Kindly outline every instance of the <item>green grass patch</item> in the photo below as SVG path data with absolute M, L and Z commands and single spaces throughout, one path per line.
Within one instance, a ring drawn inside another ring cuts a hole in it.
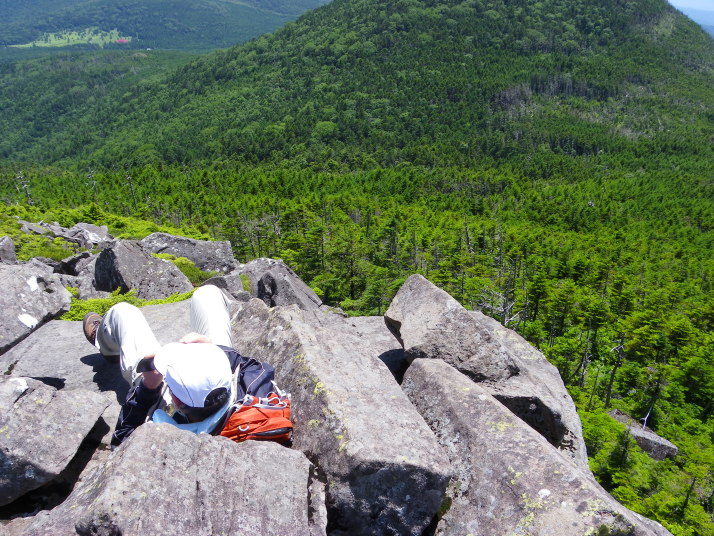
M 53 238 L 42 235 L 22 235 L 12 237 L 15 245 L 17 259 L 21 261 L 28 261 L 35 257 L 43 257 L 59 261 L 75 254 L 78 250 L 76 245 L 66 241 L 59 237 Z
M 44 33 L 41 37 L 34 41 L 28 43 L 15 45 L 10 45 L 10 47 L 17 48 L 27 48 L 38 47 L 45 48 L 66 47 L 76 45 L 94 45 L 99 47 L 103 47 L 108 43 L 129 42 L 133 39 L 129 36 L 122 36 L 117 29 L 106 31 L 93 27 L 78 31 L 70 30 L 53 33 Z
M 249 292 L 251 292 L 251 284 L 248 275 L 244 274 L 240 274 L 240 278 L 242 283 L 243 290 Z
M 190 260 L 184 257 L 177 257 L 171 254 L 161 254 L 152 254 L 154 257 L 169 261 L 176 265 L 179 269 L 191 282 L 196 287 L 202 285 L 207 280 L 221 273 L 217 271 L 204 271 L 200 269 Z
M 34 257 L 44 257 L 56 260 L 61 260 L 72 255 L 78 251 L 77 245 L 66 241 L 61 238 L 55 238 L 43 235 L 35 234 L 26 234 L 21 231 L 20 225 L 15 218 L 7 214 L 0 215 L 0 236 L 7 236 L 11 238 L 15 247 L 17 259 L 21 261 L 27 261 Z
M 70 310 L 59 318 L 63 320 L 82 320 L 85 315 L 89 312 L 96 312 L 103 316 L 113 305 L 122 302 L 126 302 L 139 307 L 150 305 L 164 304 L 178 302 L 188 299 L 192 296 L 193 291 L 173 294 L 163 299 L 147 300 L 141 299 L 136 296 L 136 290 L 133 289 L 123 295 L 119 290 L 113 292 L 109 298 L 81 300 L 76 298 L 76 292 L 69 291 L 73 294 Z

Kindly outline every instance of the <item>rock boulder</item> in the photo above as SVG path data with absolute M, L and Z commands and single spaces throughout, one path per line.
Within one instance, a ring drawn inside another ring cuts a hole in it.
M 96 290 L 111 292 L 118 288 L 123 292 L 127 292 L 132 289 L 136 289 L 138 297 L 144 299 L 155 299 L 164 298 L 175 293 L 184 293 L 192 290 L 193 286 L 185 275 L 173 263 L 153 257 L 143 251 L 134 241 L 120 241 L 115 245 L 102 251 L 96 260 L 94 281 Z
M 653 432 L 650 428 L 644 427 L 634 419 L 618 410 L 613 410 L 608 412 L 611 417 L 627 426 L 630 434 L 634 439 L 640 448 L 652 458 L 660 461 L 669 458 L 675 458 L 678 452 L 678 447 L 666 439 Z
M 258 442 L 235 443 L 225 438 L 191 434 L 166 424 L 158 425 L 150 423 L 140 427 L 103 465 L 98 467 L 80 483 L 64 503 L 50 512 L 39 515 L 26 527 L 24 534 L 31 536 L 66 534 L 169 534 L 203 536 L 226 534 L 252 534 L 266 536 L 316 536 L 325 534 L 324 519 L 309 512 L 320 512 L 322 505 L 312 503 L 311 498 L 321 495 L 309 491 L 317 485 L 309 461 L 300 453 L 272 443 Z
M 114 238 L 109 234 L 106 226 L 98 226 L 86 223 L 79 223 L 71 228 L 67 228 L 63 227 L 57 223 L 49 224 L 44 222 L 34 223 L 18 220 L 22 225 L 22 231 L 26 233 L 32 233 L 59 237 L 80 247 L 86 249 L 91 249 L 96 247 L 101 249 L 108 247 L 114 243 Z
M 0 262 L 9 264 L 13 264 L 17 262 L 16 252 L 15 248 L 14 243 L 10 237 L 6 236 L 2 236 L 0 239 Z
M 40 263 L 31 262 L 17 265 L 0 264 L 0 279 L 3 289 L 0 295 L 0 354 L 6 351 L 33 331 L 47 321 L 68 311 L 72 296 L 62 285 L 58 277 L 52 273 L 52 269 Z
M 83 223 L 81 222 L 74 225 L 67 233 L 70 236 L 82 239 L 85 249 L 90 249 L 95 248 L 104 249 L 114 244 L 116 240 L 113 236 L 109 234 L 107 225 L 99 226 L 89 223 Z
M 296 304 L 300 309 L 307 310 L 319 308 L 323 303 L 314 291 L 303 282 L 283 261 L 265 258 L 260 258 L 238 267 L 234 272 L 248 278 L 250 285 L 250 292 L 252 296 L 261 299 L 270 307 Z
M 206 271 L 219 271 L 225 273 L 232 271 L 238 264 L 233 255 L 230 242 L 226 241 L 211 241 L 199 240 L 157 232 L 146 237 L 140 241 L 141 248 L 148 253 L 165 253 L 180 257 L 184 257 L 190 260 L 200 269 Z
M 540 435 L 516 417 L 482 387 L 442 360 L 416 359 L 406 372 L 403 387 L 413 403 L 431 426 L 451 459 L 456 475 L 448 493 L 452 503 L 438 525 L 436 535 L 455 535 L 539 534 L 551 536 L 571 536 L 575 534 L 619 534 L 635 536 L 672 536 L 663 527 L 626 509 L 600 487 L 586 468 L 580 467 L 553 447 Z
M 99 255 L 94 255 L 80 260 L 74 267 L 77 274 L 76 276 L 64 275 L 60 276 L 66 285 L 71 285 L 78 289 L 78 298 L 82 300 L 108 297 L 112 292 L 97 289 L 96 276 L 96 265 Z
M 407 359 L 428 358 L 444 360 L 475 381 L 483 383 L 483 387 L 548 440 L 583 466 L 587 468 L 587 455 L 584 443 L 581 424 L 574 405 L 556 368 L 547 361 L 544 356 L 517 334 L 479 312 L 468 311 L 449 295 L 421 276 L 415 275 L 409 278 L 398 292 L 385 315 L 385 321 L 395 335 L 402 341 Z
M 78 276 L 82 271 L 91 261 L 96 256 L 87 251 L 84 251 L 61 260 L 55 272 L 55 273 Z
M 212 277 L 205 281 L 206 286 L 207 284 L 213 285 L 226 291 L 238 302 L 246 302 L 255 297 L 251 293 L 244 289 L 243 279 L 242 279 L 240 274 L 236 272 L 231 273 Z
M 393 299 L 385 315 L 387 326 L 402 343 L 407 357 L 410 361 L 423 357 L 442 359 L 476 381 L 496 381 L 506 379 L 520 371 L 517 364 L 498 341 L 494 341 L 489 331 L 474 321 L 470 313 L 450 296 L 420 275 L 413 275 L 407 279 Z
M 348 323 L 354 327 L 356 335 L 361 338 L 370 341 L 371 348 L 374 348 L 373 354 L 385 364 L 399 384 L 400 383 L 407 368 L 408 364 L 402 347 L 393 335 L 388 329 L 384 321 L 383 317 L 371 316 L 353 317 L 349 318 Z
M 328 481 L 327 500 L 332 535 L 421 534 L 438 510 L 451 474 L 451 468 L 435 438 L 397 384 L 379 356 L 396 345 L 396 341 L 375 344 L 349 320 L 339 315 L 300 309 L 295 305 L 270 309 L 260 300 L 254 299 L 241 307 L 234 318 L 234 341 L 239 352 L 274 365 L 280 386 L 292 394 L 295 430 L 294 447 L 304 452 Z
M 81 443 L 93 428 L 109 403 L 102 395 L 84 390 L 58 390 L 33 378 L 0 376 L 0 506 L 9 504 L 26 493 L 53 480 L 66 468 L 77 452 Z

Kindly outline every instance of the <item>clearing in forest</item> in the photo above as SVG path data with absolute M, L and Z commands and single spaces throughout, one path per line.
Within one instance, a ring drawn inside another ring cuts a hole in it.
M 77 31 L 73 30 L 69 30 L 53 33 L 45 33 L 36 40 L 29 43 L 14 45 L 9 46 L 19 48 L 44 47 L 62 47 L 75 45 L 88 44 L 104 47 L 107 43 L 128 43 L 133 39 L 129 36 L 122 36 L 117 29 L 106 31 L 93 27 Z

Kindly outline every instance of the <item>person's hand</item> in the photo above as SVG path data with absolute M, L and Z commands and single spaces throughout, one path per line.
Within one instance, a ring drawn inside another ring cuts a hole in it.
M 163 376 L 157 371 L 153 370 L 153 371 L 142 372 L 143 381 L 144 385 L 149 389 L 154 389 L 158 388 L 161 384 L 163 380 Z
M 191 343 L 209 343 L 212 341 L 205 335 L 194 332 L 192 332 L 183 336 L 178 342 L 186 344 Z
M 161 385 L 163 381 L 163 377 L 158 371 L 154 370 L 149 370 L 142 373 L 142 377 L 144 385 L 148 388 L 152 390 L 157 388 Z M 145 356 L 145 359 L 154 357 L 153 353 Z

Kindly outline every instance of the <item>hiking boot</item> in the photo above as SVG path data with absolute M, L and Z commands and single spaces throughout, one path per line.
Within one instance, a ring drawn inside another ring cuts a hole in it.
M 85 315 L 83 319 L 83 328 L 84 334 L 88 341 L 93 345 L 95 345 L 97 331 L 103 318 L 102 316 L 95 312 L 90 312 Z

